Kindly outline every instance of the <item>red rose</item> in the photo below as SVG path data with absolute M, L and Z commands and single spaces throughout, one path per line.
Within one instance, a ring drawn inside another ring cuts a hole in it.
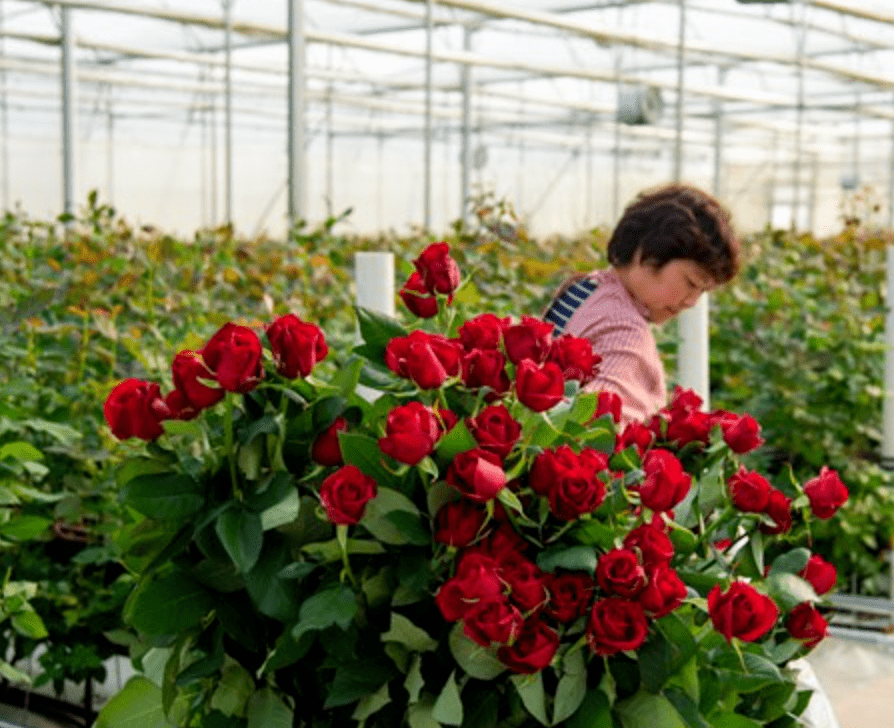
M 742 512 L 759 513 L 764 512 L 767 506 L 772 488 L 769 482 L 763 476 L 756 472 L 746 470 L 744 466 L 740 466 L 739 470 L 728 479 L 727 488 L 734 506 Z
M 412 401 L 406 404 L 394 407 L 387 416 L 385 437 L 379 439 L 378 444 L 383 453 L 402 463 L 414 465 L 433 452 L 436 443 L 441 435 L 441 425 L 434 412 L 419 402 Z
M 627 600 L 620 597 L 609 597 L 598 600 L 591 609 L 586 631 L 586 638 L 591 651 L 600 656 L 610 656 L 622 651 L 638 649 L 646 640 L 648 633 L 648 623 L 642 607 L 639 603 Z
M 375 480 L 352 465 L 346 465 L 327 477 L 320 486 L 320 500 L 326 512 L 328 520 L 334 524 L 351 525 L 358 523 L 363 515 L 367 503 L 377 495 L 377 485 Z
M 629 447 L 634 446 L 641 458 L 652 445 L 655 439 L 655 435 L 652 430 L 642 423 L 637 421 L 633 421 L 627 425 L 621 434 L 618 438 L 616 448 L 619 452 Z
M 590 603 L 596 585 L 593 577 L 588 574 L 580 572 L 569 572 L 558 574 L 549 574 L 546 578 L 546 585 L 549 596 L 545 609 L 546 614 L 562 623 L 569 623 L 584 615 Z
M 524 612 L 529 613 L 542 607 L 546 602 L 548 597 L 545 585 L 545 574 L 533 561 L 518 553 L 504 552 L 498 561 L 500 565 L 502 578 L 508 584 L 510 592 L 510 599 Z
M 426 319 L 434 317 L 438 311 L 438 301 L 436 296 L 431 294 L 426 286 L 420 273 L 414 271 L 399 292 L 400 297 L 411 312 L 418 317 Z
M 545 497 L 556 487 L 556 483 L 567 474 L 573 474 L 580 466 L 579 457 L 569 445 L 561 445 L 555 448 L 546 449 L 535 457 L 529 472 L 529 484 L 536 494 Z
M 650 569 L 648 573 L 648 583 L 638 597 L 639 602 L 648 616 L 654 619 L 658 619 L 668 614 L 679 606 L 687 596 L 687 587 L 677 574 L 675 570 L 665 565 L 659 565 Z
M 512 363 L 518 365 L 525 359 L 530 359 L 538 364 L 543 363 L 551 351 L 553 324 L 531 316 L 521 316 L 521 323 L 508 326 L 503 333 L 503 338 L 506 355 Z
M 703 399 L 693 389 L 684 389 L 678 385 L 675 388 L 668 409 L 671 413 L 680 413 L 686 411 L 697 411 L 702 407 Z
M 843 504 L 847 501 L 849 493 L 847 488 L 840 479 L 836 471 L 823 465 L 818 476 L 804 484 L 804 491 L 808 498 L 812 512 L 816 517 L 824 520 L 832 517 Z
M 189 350 L 185 350 L 178 353 L 174 358 L 172 364 L 172 378 L 175 389 L 183 394 L 185 399 L 193 408 L 200 410 L 213 406 L 225 396 L 225 390 L 218 386 L 210 386 L 199 380 L 208 380 L 216 384 L 215 377 L 205 364 L 200 354 Z
M 779 614 L 778 607 L 771 598 L 758 592 L 755 588 L 743 581 L 734 581 L 726 592 L 722 591 L 719 585 L 715 585 L 708 595 L 709 614 L 715 629 L 719 632 L 730 642 L 735 637 L 747 642 L 755 641 L 768 632 L 774 625 Z
M 606 593 L 626 598 L 633 598 L 646 587 L 647 579 L 645 571 L 636 553 L 630 549 L 620 548 L 615 548 L 600 556 L 597 563 L 596 572 L 596 579 L 600 586 Z
M 114 436 L 122 441 L 134 437 L 148 441 L 157 439 L 164 431 L 159 421 L 170 412 L 161 397 L 159 384 L 140 380 L 130 377 L 116 385 L 109 394 L 104 405 L 105 418 Z
M 477 502 L 485 502 L 493 499 L 506 484 L 506 475 L 503 469 L 501 458 L 493 453 L 484 450 L 479 447 L 456 455 L 447 470 L 446 481 L 462 493 L 465 497 Z
M 302 321 L 296 314 L 288 314 L 278 318 L 265 329 L 270 344 L 274 362 L 279 373 L 287 378 L 307 377 L 318 363 L 328 355 L 328 348 L 324 334 L 318 326 Z
M 546 360 L 557 364 L 563 373 L 565 380 L 577 380 L 583 385 L 592 380 L 598 372 L 598 364 L 602 361 L 602 357 L 594 351 L 592 343 L 585 338 L 564 334 L 553 341 Z
M 788 532 L 792 526 L 791 499 L 785 496 L 783 492 L 773 487 L 770 492 L 766 508 L 764 512 L 773 522 L 773 524 L 761 523 L 759 527 L 760 531 L 766 534 L 773 535 Z
M 435 528 L 433 537 L 436 542 L 448 545 L 457 548 L 465 548 L 477 539 L 487 520 L 487 513 L 484 508 L 466 499 L 449 502 L 440 507 L 435 516 Z
M 547 494 L 551 512 L 558 518 L 568 521 L 572 521 L 587 513 L 592 513 L 601 505 L 605 497 L 605 485 L 595 474 L 593 469 L 581 464 L 573 469 L 562 472 L 554 481 Z
M 620 423 L 622 415 L 622 399 L 617 393 L 605 390 L 598 391 L 597 400 L 597 405 L 594 419 L 609 414 L 615 423 Z M 651 434 L 641 423 L 637 423 L 642 430 L 647 433 L 651 443 Z
M 450 377 L 458 376 L 461 370 L 460 347 L 442 335 L 432 334 L 417 330 L 412 332 L 406 337 L 394 337 L 385 347 L 385 362 L 388 368 L 399 376 L 410 379 L 421 389 L 437 389 Z
M 193 419 L 199 415 L 201 410 L 193 406 L 187 399 L 184 393 L 178 389 L 174 389 L 165 396 L 164 401 L 164 410 L 156 404 L 152 407 L 160 419 L 173 419 L 187 421 Z
M 507 456 L 519 439 L 521 434 L 521 426 L 510 414 L 508 409 L 501 404 L 487 406 L 475 417 L 467 420 L 468 429 L 480 447 L 496 454 L 503 458 Z
M 348 430 L 348 421 L 343 417 L 336 417 L 332 424 L 316 437 L 311 447 L 311 459 L 320 465 L 329 466 L 342 465 L 344 462 L 337 433 Z
M 503 599 L 504 584 L 499 577 L 499 567 L 493 559 L 476 553 L 469 553 L 462 556 L 458 564 L 456 574 L 445 582 L 439 589 L 435 596 L 435 602 L 447 622 L 455 622 L 463 618 L 473 606 L 480 602 Z
M 501 523 L 499 527 L 492 531 L 478 544 L 472 547 L 471 551 L 475 550 L 495 560 L 499 563 L 519 553 L 524 553 L 528 547 L 528 542 L 521 537 L 509 523 Z
M 640 495 L 642 505 L 656 512 L 664 512 L 670 510 L 686 496 L 691 486 L 691 475 L 685 472 L 678 458 L 670 452 L 661 448 L 648 451 L 643 459 L 643 470 L 645 474 L 643 483 L 636 488 Z
M 813 605 L 809 602 L 803 602 L 793 609 L 786 621 L 786 628 L 793 638 L 804 641 L 807 648 L 812 648 L 828 635 L 828 623 Z
M 730 413 L 722 412 L 719 420 L 724 440 L 734 453 L 743 454 L 756 449 L 762 445 L 765 441 L 760 437 L 761 427 L 751 415 L 745 414 L 740 416 Z
M 542 412 L 552 408 L 564 398 L 564 379 L 561 369 L 555 364 L 549 361 L 540 367 L 532 359 L 525 359 L 517 366 L 515 387 L 517 396 L 520 402 L 530 409 L 536 412 Z
M 506 393 L 510 387 L 510 380 L 505 370 L 506 360 L 501 352 L 495 349 L 479 349 L 472 349 L 464 355 L 462 361 L 462 376 L 465 386 L 470 389 L 488 387 L 493 391 L 485 400 L 490 401 Z
M 449 246 L 442 241 L 428 246 L 413 263 L 429 292 L 434 293 L 451 294 L 458 288 L 461 278 L 461 274 L 457 263 L 449 254 Z
M 837 580 L 837 570 L 835 566 L 827 561 L 821 556 L 815 554 L 810 556 L 807 565 L 798 574 L 812 585 L 817 595 L 822 595 L 828 592 L 834 587 Z
M 485 313 L 477 316 L 463 323 L 458 330 L 458 335 L 464 350 L 484 349 L 495 350 L 499 348 L 502 341 L 503 332 L 510 324 L 510 318 L 500 318 L 490 313 Z
M 222 388 L 227 391 L 245 393 L 254 389 L 263 377 L 262 355 L 263 351 L 260 340 L 252 329 L 231 323 L 227 323 L 213 335 L 200 352 L 206 364 L 213 373 Z
M 533 674 L 538 672 L 550 664 L 558 649 L 560 641 L 559 634 L 539 618 L 533 618 L 526 621 L 513 644 L 500 647 L 497 654 L 499 660 L 515 673 Z
M 464 632 L 470 639 L 487 648 L 492 643 L 506 644 L 515 640 L 524 625 L 524 617 L 517 607 L 510 604 L 504 599 L 495 599 L 487 601 L 479 601 L 463 616 Z
M 673 544 L 666 532 L 661 521 L 657 519 L 650 524 L 642 524 L 628 533 L 623 542 L 624 547 L 639 552 L 643 564 L 647 567 L 652 566 L 665 565 L 669 563 L 675 552 Z
M 682 410 L 676 411 L 672 410 L 667 426 L 665 439 L 676 444 L 681 447 L 691 442 L 699 442 L 705 444 L 709 443 L 712 420 L 709 414 L 698 410 Z

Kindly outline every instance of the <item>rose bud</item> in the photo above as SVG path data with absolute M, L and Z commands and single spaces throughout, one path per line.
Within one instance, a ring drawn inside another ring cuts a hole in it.
M 282 376 L 291 379 L 308 376 L 318 362 L 328 355 L 328 347 L 323 333 L 318 326 L 303 321 L 294 314 L 287 314 L 277 319 L 266 328 L 267 337 L 271 345 L 271 350 L 277 370 Z
M 586 631 L 586 640 L 592 652 L 601 656 L 609 656 L 624 651 L 638 649 L 645 641 L 648 635 L 648 623 L 642 607 L 639 603 L 619 597 L 609 597 L 598 600 L 591 609 Z
M 767 506 L 772 488 L 769 482 L 763 476 L 756 472 L 746 470 L 744 466 L 740 466 L 739 470 L 730 477 L 727 482 L 727 488 L 734 506 L 742 512 L 759 513 L 764 512 Z
M 564 378 L 562 372 L 556 364 L 549 362 L 540 367 L 532 359 L 525 359 L 517 366 L 515 388 L 519 401 L 534 412 L 542 412 L 550 409 L 564 399 Z
M 773 535 L 788 532 L 792 525 L 791 500 L 780 490 L 773 488 L 770 492 L 766 508 L 764 512 L 773 522 L 773 524 L 761 523 L 758 528 L 762 533 Z
M 212 406 L 221 400 L 226 394 L 225 390 L 218 386 L 213 373 L 209 370 L 200 354 L 189 350 L 185 350 L 178 353 L 172 361 L 172 378 L 175 389 L 181 393 L 189 404 L 198 411 Z M 214 386 L 205 383 L 200 380 L 209 380 Z
M 834 587 L 837 580 L 837 570 L 835 566 L 818 555 L 815 554 L 810 556 L 807 565 L 799 573 L 800 576 L 811 584 L 814 590 L 817 595 L 822 595 L 828 592 Z
M 507 408 L 500 404 L 488 406 L 476 416 L 467 420 L 468 429 L 481 448 L 493 452 L 502 458 L 506 457 L 520 438 L 522 428 L 518 422 L 512 418 Z
M 605 390 L 598 391 L 596 412 L 593 419 L 609 414 L 615 423 L 620 423 L 622 416 L 622 399 L 617 393 Z M 637 423 L 649 436 L 649 442 L 651 442 L 651 434 L 641 423 Z
M 227 323 L 209 340 L 200 352 L 205 362 L 223 389 L 232 392 L 246 393 L 254 389 L 263 377 L 262 356 L 262 345 L 257 335 L 248 327 Z
M 809 500 L 811 510 L 816 517 L 824 520 L 832 517 L 847 500 L 849 495 L 847 488 L 840 479 L 836 471 L 823 465 L 818 476 L 804 484 L 804 491 Z
M 812 648 L 828 635 L 828 623 L 814 606 L 809 602 L 803 602 L 793 609 L 786 621 L 786 628 L 793 638 L 804 641 L 806 647 Z
M 329 521 L 335 524 L 354 525 L 362 518 L 367 503 L 377 495 L 377 482 L 354 465 L 346 465 L 327 477 L 320 486 L 320 499 Z
M 532 674 L 539 672 L 550 664 L 558 649 L 560 641 L 558 633 L 539 618 L 535 617 L 527 620 L 513 643 L 499 648 L 497 655 L 499 660 L 515 673 Z
M 435 528 L 433 537 L 436 542 L 457 548 L 465 548 L 471 544 L 477 539 L 487 520 L 487 512 L 483 507 L 466 499 L 449 502 L 440 507 L 435 516 Z
M 345 418 L 338 416 L 334 422 L 316 437 L 311 448 L 311 459 L 318 464 L 325 466 L 332 466 L 344 464 L 343 458 L 337 433 L 348 430 L 348 423 Z
M 617 440 L 616 449 L 619 452 L 631 446 L 635 447 L 641 458 L 650 447 L 651 447 L 656 437 L 652 430 L 642 423 L 637 421 L 631 421 L 625 428 Z
M 544 363 L 552 348 L 552 333 L 554 325 L 531 316 L 521 316 L 521 323 L 508 326 L 503 333 L 503 338 L 506 355 L 513 364 L 519 365 L 524 359 L 529 359 L 538 364 Z
M 648 569 L 648 583 L 638 597 L 639 602 L 648 616 L 654 619 L 658 619 L 668 614 L 682 604 L 688 593 L 686 585 L 680 578 L 675 570 L 665 565 L 660 565 Z
M 378 441 L 380 449 L 387 455 L 400 462 L 410 465 L 415 465 L 432 452 L 441 434 L 440 422 L 432 410 L 417 401 L 412 401 L 407 404 L 395 407 L 389 412 L 386 422 L 386 435 Z
M 436 316 L 438 312 L 438 301 L 436 296 L 431 294 L 425 285 L 421 275 L 417 272 L 413 272 L 400 290 L 399 295 L 411 313 L 420 318 L 427 319 Z
M 594 351 L 592 343 L 585 338 L 564 334 L 553 341 L 546 360 L 556 363 L 563 373 L 565 380 L 577 380 L 583 385 L 592 380 L 598 372 L 598 364 L 602 361 L 602 357 Z
M 486 601 L 478 601 L 463 617 L 463 628 L 464 634 L 481 646 L 488 647 L 491 643 L 506 644 L 514 641 L 522 629 L 525 620 L 520 610 L 505 599 L 495 599 Z
M 159 384 L 140 380 L 130 377 L 116 385 L 109 394 L 104 404 L 104 415 L 113 435 L 121 441 L 134 437 L 148 441 L 156 440 L 164 431 L 160 423 L 163 418 L 162 413 L 169 413 L 168 409 L 161 397 Z
M 458 336 L 463 347 L 467 352 L 476 349 L 487 349 L 494 350 L 499 349 L 503 336 L 503 332 L 510 324 L 510 317 L 500 318 L 490 313 L 483 313 L 463 323 L 458 330 Z
M 493 499 L 506 484 L 506 475 L 503 469 L 501 458 L 493 453 L 484 450 L 479 447 L 456 455 L 447 470 L 446 481 L 458 490 L 467 498 L 476 502 L 485 502 Z
M 449 246 L 442 241 L 428 246 L 413 263 L 421 277 L 427 290 L 432 293 L 451 294 L 458 288 L 461 278 L 461 274 L 457 263 L 449 254 Z
M 569 572 L 558 574 L 548 574 L 546 578 L 546 587 L 549 594 L 549 599 L 545 607 L 546 614 L 562 623 L 569 623 L 584 615 L 591 601 L 596 584 L 592 576 L 581 572 Z
M 744 454 L 756 449 L 765 442 L 760 436 L 760 426 L 752 416 L 747 414 L 739 416 L 729 412 L 720 412 L 718 418 L 724 440 L 733 452 L 740 454 Z
M 719 585 L 715 585 L 708 595 L 709 614 L 715 629 L 731 642 L 734 637 L 746 642 L 753 642 L 768 632 L 774 625 L 779 614 L 778 607 L 771 598 L 759 592 L 748 583 L 741 581 L 734 581 L 726 592 L 722 591 Z
M 597 563 L 596 572 L 596 579 L 602 589 L 610 595 L 615 595 L 627 598 L 633 598 L 643 590 L 647 583 L 646 573 L 636 553 L 628 549 L 615 548 L 600 556 Z
M 455 343 L 443 336 L 414 330 L 406 337 L 394 337 L 385 347 L 385 362 L 387 367 L 399 376 L 411 379 L 420 389 L 437 389 L 450 377 L 459 376 L 461 369 L 461 348 Z
M 643 460 L 644 480 L 635 490 L 639 492 L 642 505 L 656 512 L 663 512 L 671 510 L 676 505 L 682 501 L 689 491 L 692 479 L 691 475 L 685 472 L 679 459 L 669 451 L 662 449 L 653 449 L 646 453 Z

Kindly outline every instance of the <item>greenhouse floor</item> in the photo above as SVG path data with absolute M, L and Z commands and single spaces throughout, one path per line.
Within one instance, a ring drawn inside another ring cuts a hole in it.
M 863 630 L 840 630 L 820 643 L 808 659 L 817 680 L 827 695 L 838 722 L 837 728 L 892 728 L 894 724 L 890 708 L 894 702 L 894 636 L 883 633 L 873 633 Z M 0 704 L 0 728 L 71 728 L 77 724 L 58 717 L 53 719 L 16 707 Z

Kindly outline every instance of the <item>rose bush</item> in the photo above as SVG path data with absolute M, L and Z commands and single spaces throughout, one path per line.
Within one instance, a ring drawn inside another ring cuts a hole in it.
M 553 333 L 530 316 L 516 322 L 487 313 L 464 317 L 455 300 L 465 281 L 446 244 L 436 242 L 413 260 L 415 270 L 401 290 L 411 325 L 358 308 L 362 343 L 342 355 L 332 376 L 317 378 L 316 365 L 333 355 L 320 328 L 289 313 L 266 326 L 267 349 L 253 329 L 227 322 L 202 348 L 175 356 L 167 394 L 160 383 L 128 379 L 110 391 L 105 412 L 113 434 L 147 441 L 144 453 L 125 462 L 118 472 L 121 500 L 137 517 L 117 539 L 122 558 L 137 582 L 125 612 L 137 676 L 105 706 L 96 724 L 101 728 L 139 717 L 157 725 L 234 727 L 339 726 L 507 728 L 514 726 L 795 726 L 809 698 L 786 665 L 819 642 L 827 631 L 821 596 L 835 585 L 835 567 L 808 550 L 813 519 L 830 519 L 847 500 L 847 489 L 828 467 L 803 486 L 792 478 L 774 484 L 738 461 L 763 443 L 754 418 L 724 411 L 704 412 L 694 392 L 677 390 L 670 405 L 648 421 L 619 429 L 618 397 L 587 390 L 600 359 L 585 340 Z

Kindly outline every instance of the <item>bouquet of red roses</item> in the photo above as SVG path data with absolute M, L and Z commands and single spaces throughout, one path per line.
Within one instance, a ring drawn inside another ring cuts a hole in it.
M 172 726 L 383 726 L 491 728 L 517 726 L 795 726 L 809 698 L 786 665 L 812 648 L 827 632 L 820 598 L 836 584 L 836 568 L 808 549 L 810 520 L 831 518 L 848 496 L 836 473 L 825 468 L 810 482 L 772 483 L 741 459 L 762 444 L 759 425 L 748 415 L 703 410 L 695 393 L 677 390 L 670 405 L 648 421 L 619 428 L 620 400 L 610 393 L 589 390 L 601 358 L 584 338 L 552 335 L 552 326 L 532 317 L 503 317 L 489 312 L 464 318 L 454 300 L 464 280 L 445 243 L 433 243 L 421 253 L 399 295 L 414 318 L 411 324 L 358 309 L 361 345 L 331 354 L 322 330 L 290 313 L 266 327 L 267 348 L 253 329 L 229 323 L 200 349 L 175 356 L 167 394 L 158 383 L 127 379 L 110 392 L 104 411 L 114 436 L 147 440 L 145 451 L 121 464 L 118 481 L 135 520 L 117 539 L 136 586 L 124 617 L 134 633 L 130 648 L 139 673 L 103 710 L 96 726 L 111 726 L 139 714 Z M 324 377 L 320 363 L 339 359 Z

